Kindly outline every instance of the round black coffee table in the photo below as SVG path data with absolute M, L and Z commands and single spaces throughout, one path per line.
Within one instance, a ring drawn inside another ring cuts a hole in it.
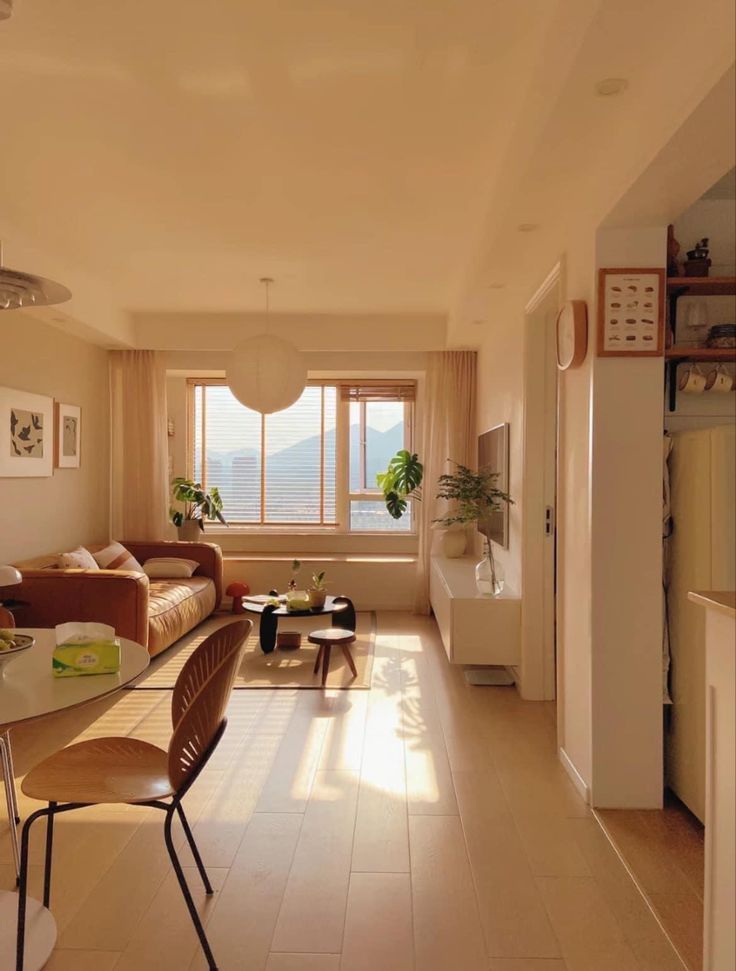
M 260 630 L 259 634 L 260 646 L 264 653 L 270 653 L 274 650 L 276 643 L 279 617 L 296 617 L 333 615 L 332 625 L 347 630 L 355 630 L 356 623 L 355 608 L 350 598 L 342 596 L 335 597 L 327 596 L 324 607 L 299 611 L 288 611 L 285 602 L 278 606 L 272 603 L 260 603 L 244 598 L 242 604 L 246 611 L 260 615 Z

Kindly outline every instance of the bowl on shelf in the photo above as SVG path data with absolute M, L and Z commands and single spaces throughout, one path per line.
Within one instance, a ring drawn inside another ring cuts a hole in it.
M 716 325 L 709 329 L 707 343 L 708 347 L 715 348 L 736 348 L 736 323 Z
M 27 650 L 35 644 L 35 640 L 32 636 L 13 632 L 12 630 L 2 630 L 0 633 L 0 677 L 2 677 L 8 664 L 20 654 Z

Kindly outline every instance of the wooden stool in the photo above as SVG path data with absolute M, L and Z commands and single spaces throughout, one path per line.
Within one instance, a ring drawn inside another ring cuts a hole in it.
M 308 635 L 308 641 L 319 646 L 319 650 L 314 668 L 314 674 L 318 672 L 321 662 L 322 666 L 322 687 L 326 685 L 327 678 L 329 671 L 331 649 L 333 645 L 340 646 L 354 678 L 357 677 L 357 670 L 348 645 L 357 640 L 354 631 L 333 627 L 326 629 L 315 631 Z

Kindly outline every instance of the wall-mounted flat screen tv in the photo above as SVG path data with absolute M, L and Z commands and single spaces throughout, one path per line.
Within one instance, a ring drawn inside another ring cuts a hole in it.
M 509 477 L 509 423 L 503 423 L 481 434 L 478 440 L 478 470 L 496 473 L 495 487 L 508 493 Z M 491 514 L 488 520 L 477 523 L 481 533 L 506 550 L 509 545 L 509 513 L 508 504 L 504 502 L 502 511 Z

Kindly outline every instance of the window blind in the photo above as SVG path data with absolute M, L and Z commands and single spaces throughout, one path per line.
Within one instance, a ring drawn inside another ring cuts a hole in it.
M 344 382 L 340 383 L 340 399 L 358 403 L 363 402 L 382 402 L 397 401 L 412 402 L 416 400 L 416 382 L 411 380 L 386 382 L 370 381 L 351 383 Z

